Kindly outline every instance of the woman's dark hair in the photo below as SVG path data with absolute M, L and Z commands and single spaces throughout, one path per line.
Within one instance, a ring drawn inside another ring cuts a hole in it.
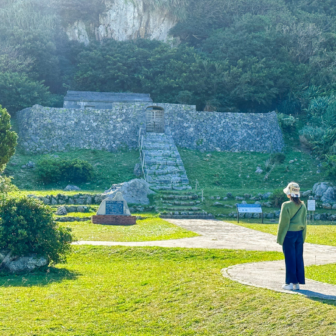
M 299 197 L 294 197 L 290 196 L 291 201 L 293 201 L 296 205 L 300 205 L 302 202 Z

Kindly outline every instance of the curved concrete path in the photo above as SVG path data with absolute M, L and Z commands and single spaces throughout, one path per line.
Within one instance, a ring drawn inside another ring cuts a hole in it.
M 209 220 L 176 220 L 170 219 L 169 222 L 199 234 L 201 236 L 190 238 L 161 241 L 139 242 L 119 242 L 81 241 L 75 244 L 82 245 L 125 246 L 145 246 L 168 247 L 197 248 L 232 249 L 239 249 L 255 251 L 273 251 L 282 252 L 281 246 L 277 245 L 275 236 L 221 221 Z M 336 300 L 336 286 L 314 281 L 308 279 L 306 285 L 302 286 L 300 291 L 284 291 L 281 287 L 284 282 L 285 276 L 285 265 L 283 260 L 279 261 L 262 262 L 236 265 L 222 270 L 222 274 L 226 277 L 244 284 L 292 294 L 298 294 L 310 297 L 332 300 Z M 336 263 L 336 247 L 310 244 L 306 243 L 305 248 L 304 257 L 306 266 Z

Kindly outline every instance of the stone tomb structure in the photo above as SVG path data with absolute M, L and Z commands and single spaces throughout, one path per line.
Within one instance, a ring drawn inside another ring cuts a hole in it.
M 195 106 L 172 104 L 154 104 L 150 101 L 122 101 L 122 94 L 111 95 L 119 101 L 103 101 L 95 102 L 89 99 L 85 101 L 78 95 L 75 100 L 70 100 L 70 96 L 74 95 L 70 91 L 64 103 L 65 108 L 52 108 L 36 105 L 18 112 L 17 117 L 19 132 L 19 145 L 25 153 L 49 153 L 74 149 L 88 149 L 105 150 L 113 152 L 123 149 L 139 149 L 139 134 L 151 133 L 156 134 L 165 134 L 173 139 L 174 143 L 178 147 L 206 152 L 216 151 L 239 152 L 260 152 L 269 153 L 282 151 L 284 144 L 282 133 L 275 112 L 263 113 L 197 112 Z
M 113 225 L 132 225 L 136 224 L 136 217 L 131 215 L 130 211 L 128 207 L 127 203 L 120 192 L 117 192 L 113 197 L 109 197 L 103 200 L 96 214 L 98 215 L 92 216 L 92 224 Z
M 87 108 L 98 109 L 113 109 L 113 103 L 151 103 L 153 102 L 149 94 L 120 93 L 104 92 L 73 91 L 68 91 L 64 99 L 64 108 L 68 108 L 83 109 Z

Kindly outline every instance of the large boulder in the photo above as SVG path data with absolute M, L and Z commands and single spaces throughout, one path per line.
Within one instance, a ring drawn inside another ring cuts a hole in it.
M 49 265 L 48 259 L 45 257 L 38 256 L 34 254 L 28 256 L 16 257 L 12 257 L 8 251 L 0 251 L 1 267 L 5 269 L 11 273 L 23 273 L 30 272 L 45 266 Z
M 69 185 L 63 190 L 66 191 L 79 191 L 82 190 L 78 187 L 74 185 Z
M 149 189 L 149 184 L 145 180 L 141 179 L 135 179 L 128 182 L 117 184 L 112 185 L 112 187 L 103 194 L 104 197 L 113 198 L 117 192 L 121 192 L 123 197 L 127 203 L 134 204 L 139 204 L 148 205 L 150 202 L 147 196 L 155 193 Z
M 329 202 L 335 202 L 336 198 L 335 199 L 336 193 L 336 189 L 331 183 L 327 182 L 319 182 L 321 183 L 316 183 L 313 188 L 313 195 L 314 193 L 316 199 L 320 199 L 322 201 L 326 203 Z

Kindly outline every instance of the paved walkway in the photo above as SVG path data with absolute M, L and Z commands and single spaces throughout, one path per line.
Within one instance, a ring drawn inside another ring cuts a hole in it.
M 199 237 L 163 241 L 141 242 L 103 242 L 81 241 L 76 244 L 83 245 L 126 246 L 146 246 L 169 247 L 196 248 L 233 249 L 239 249 L 255 251 L 275 251 L 282 252 L 281 246 L 277 245 L 275 236 L 228 223 L 214 220 L 176 220 L 170 219 L 169 222 L 199 234 Z M 306 286 L 301 286 L 302 290 L 298 291 L 284 291 L 281 287 L 284 282 L 285 276 L 285 265 L 283 260 L 279 261 L 262 262 L 236 265 L 222 270 L 222 274 L 226 277 L 244 284 L 292 294 L 297 294 L 325 299 L 336 300 L 336 286 L 310 280 L 307 280 Z M 304 257 L 306 266 L 336 263 L 336 247 L 310 244 L 306 243 Z

